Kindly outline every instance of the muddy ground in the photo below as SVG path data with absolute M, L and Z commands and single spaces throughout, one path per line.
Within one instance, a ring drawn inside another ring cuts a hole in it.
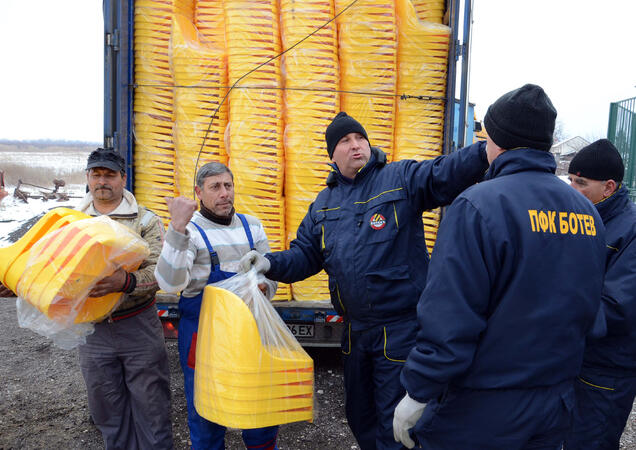
M 103 446 L 100 434 L 90 421 L 84 384 L 79 369 L 77 351 L 60 350 L 48 340 L 26 329 L 19 328 L 16 317 L 15 298 L 0 298 L 0 449 L 99 449 Z M 339 349 L 307 349 L 315 363 L 316 371 L 315 378 L 316 414 L 314 423 L 307 422 L 282 425 L 279 436 L 279 449 L 284 450 L 331 450 L 358 449 L 344 417 L 341 359 Z M 187 449 L 189 444 L 182 374 L 179 366 L 176 340 L 167 340 L 172 379 L 172 419 L 176 449 Z M 621 449 L 636 449 L 636 410 L 634 410 L 621 440 Z M 227 432 L 226 445 L 227 449 L 244 449 L 238 430 L 231 430 Z
M 80 373 L 77 352 L 59 349 L 48 340 L 27 329 L 18 328 L 14 298 L 0 298 L 0 449 L 103 449 L 100 433 L 91 423 L 87 406 L 85 387 Z M 278 443 L 280 449 L 312 449 L 317 450 L 358 449 L 344 417 L 344 409 L 340 349 L 307 349 L 315 362 L 315 394 L 317 402 L 314 423 L 303 422 L 281 426 Z M 173 431 L 176 449 L 189 449 L 185 398 L 183 392 L 183 377 L 179 366 L 176 340 L 167 340 L 171 372 Z M 228 449 L 245 449 L 238 430 L 231 430 L 227 432 L 226 445 Z

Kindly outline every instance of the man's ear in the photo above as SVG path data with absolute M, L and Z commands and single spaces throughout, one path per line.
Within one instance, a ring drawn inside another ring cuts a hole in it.
M 199 186 L 195 186 L 194 188 L 195 192 L 196 195 L 199 200 L 201 200 L 201 188 Z
M 605 181 L 604 184 L 603 197 L 608 197 L 613 194 L 616 190 L 618 186 L 618 185 L 615 180 L 610 179 Z

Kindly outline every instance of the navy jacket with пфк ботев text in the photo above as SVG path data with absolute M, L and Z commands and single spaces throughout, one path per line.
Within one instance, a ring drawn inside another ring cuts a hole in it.
M 493 161 L 486 181 L 466 190 L 450 206 L 440 228 L 426 286 L 417 308 L 419 327 L 416 345 L 411 351 L 401 375 L 402 382 L 411 397 L 424 403 L 441 395 L 447 389 L 522 389 L 553 386 L 567 380 L 574 380 L 581 367 L 586 336 L 591 330 L 599 311 L 605 264 L 605 232 L 600 216 L 590 202 L 554 175 L 556 165 L 552 155 L 545 151 L 524 148 L 505 151 Z
M 327 180 L 327 187 L 319 193 L 297 230 L 297 238 L 291 242 L 289 250 L 266 255 L 272 265 L 266 276 L 271 279 L 288 283 L 301 280 L 317 273 L 324 268 L 329 276 L 329 286 L 332 304 L 355 331 L 414 316 L 418 298 L 425 285 L 429 259 L 424 238 L 422 211 L 448 204 L 467 187 L 482 179 L 487 167 L 484 143 L 478 143 L 459 151 L 427 161 L 404 160 L 387 164 L 385 154 L 372 146 L 370 159 L 352 181 L 341 175 L 336 166 Z

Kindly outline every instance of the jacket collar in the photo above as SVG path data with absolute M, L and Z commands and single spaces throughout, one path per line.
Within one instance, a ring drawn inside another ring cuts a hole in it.
M 613 194 L 597 203 L 595 205 L 604 223 L 608 221 L 613 217 L 622 211 L 630 200 L 628 194 L 627 190 L 622 183 L 620 186 Z
M 484 179 L 490 179 L 519 172 L 530 171 L 540 171 L 550 173 L 555 173 L 556 169 L 556 163 L 553 156 L 550 152 L 528 148 L 515 148 L 517 149 L 508 150 L 501 154 L 492 162 Z
M 368 162 L 357 172 L 355 179 L 350 179 L 342 175 L 336 164 L 332 163 L 329 164 L 333 170 L 329 174 L 326 180 L 326 185 L 329 187 L 335 187 L 338 183 L 345 184 L 352 184 L 356 180 L 363 178 L 375 167 L 381 167 L 387 164 L 387 158 L 385 153 L 377 147 L 370 147 L 371 153 Z
M 108 214 L 108 216 L 122 217 L 127 218 L 132 217 L 136 217 L 138 213 L 138 204 L 133 194 L 129 191 L 124 189 L 122 201 L 120 203 L 115 209 Z M 88 192 L 78 207 L 78 210 L 92 216 L 97 216 L 102 215 L 94 207 L 92 193 Z

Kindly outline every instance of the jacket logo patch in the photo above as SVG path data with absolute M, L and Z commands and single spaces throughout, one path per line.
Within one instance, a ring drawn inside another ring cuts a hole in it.
M 370 226 L 375 230 L 380 230 L 384 228 L 386 224 L 386 220 L 385 217 L 378 213 L 377 213 L 373 215 L 372 216 L 370 220 Z

